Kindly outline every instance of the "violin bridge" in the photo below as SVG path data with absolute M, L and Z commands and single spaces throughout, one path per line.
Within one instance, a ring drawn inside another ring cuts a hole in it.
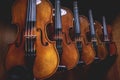
M 32 39 L 36 38 L 36 35 L 24 35 L 25 38 L 34 38 Z

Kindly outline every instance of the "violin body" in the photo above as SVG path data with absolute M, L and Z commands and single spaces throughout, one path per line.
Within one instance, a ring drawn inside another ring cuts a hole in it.
M 64 14 L 63 12 L 63 16 L 62 14 L 61 17 L 62 21 L 61 19 L 62 23 L 62 35 L 61 33 L 62 39 L 62 44 L 61 44 L 63 52 L 62 50 L 62 53 L 60 65 L 65 65 L 67 68 L 69 70 L 73 68 L 77 65 L 79 59 L 79 55 L 75 45 L 73 41 L 71 39 L 69 35 L 69 29 L 73 27 L 73 17 L 72 13 L 68 8 L 62 7 L 61 10 L 61 14 L 62 12 L 62 11 L 66 13 Z M 54 24 L 50 24 L 47 28 L 48 28 L 48 32 L 47 30 L 49 37 L 49 39 L 54 40 L 55 40 L 55 31 Z
M 100 60 L 104 60 L 106 58 L 108 54 L 105 44 L 101 41 L 101 37 L 103 34 L 102 29 L 102 25 L 97 21 L 95 21 L 95 30 L 97 39 L 98 49 L 98 58 L 99 56 Z
M 37 12 L 35 26 L 36 27 L 32 29 L 32 34 L 33 32 L 36 36 L 36 38 L 34 44 L 34 45 L 36 49 L 36 55 L 33 66 L 33 74 L 35 78 L 40 79 L 44 79 L 49 77 L 56 72 L 59 63 L 59 59 L 57 51 L 54 45 L 55 45 L 55 42 L 51 41 L 47 38 L 46 31 L 46 25 L 52 21 L 52 6 L 48 0 L 40 0 L 40 3 L 36 4 L 37 8 L 36 10 Z M 15 42 L 9 46 L 8 54 L 7 54 L 5 63 L 6 69 L 6 70 L 10 70 L 12 67 L 19 66 L 26 66 L 25 55 L 25 50 L 24 48 L 26 43 L 25 42 L 25 35 L 22 34 L 26 33 L 24 29 L 25 27 L 26 18 L 27 10 L 27 0 L 16 0 L 14 4 L 13 3 L 12 12 L 12 22 L 18 26 L 19 26 L 19 29 L 18 36 Z M 17 46 L 16 44 L 17 41 Z
M 61 64 L 65 65 L 66 66 L 68 70 L 73 68 L 77 65 L 79 58 L 78 50 L 77 49 L 75 45 L 75 42 L 74 44 L 69 35 L 69 29 L 73 27 L 73 17 L 72 13 L 69 9 L 65 8 L 61 8 L 64 9 L 67 13 L 67 14 L 62 16 L 62 31 L 63 35 L 62 33 L 63 36 L 62 41 L 63 39 L 62 44 L 63 50 Z
M 81 32 L 81 36 L 80 36 L 82 44 L 82 51 L 81 55 L 82 53 L 81 58 L 85 63 L 87 65 L 93 62 L 95 57 L 95 52 L 91 44 L 89 43 L 88 43 L 86 34 L 87 34 L 88 31 L 89 33 L 89 24 L 88 20 L 85 16 L 81 15 L 80 18 Z
M 34 76 L 40 79 L 46 78 L 49 77 L 55 73 L 59 64 L 59 58 L 57 50 L 55 46 L 55 42 L 49 40 L 47 36 L 46 27 L 47 24 L 51 22 L 52 22 L 52 15 L 53 13 L 52 6 L 48 0 L 41 0 L 42 2 L 42 4 L 38 5 L 37 12 L 38 16 L 37 14 L 37 21 L 39 22 L 36 22 L 37 29 L 40 29 L 41 30 L 41 34 L 40 32 L 35 33 L 39 36 L 37 38 L 38 40 L 36 42 L 37 50 L 38 50 L 37 54 L 38 56 L 36 58 L 34 65 L 36 65 L 33 70 L 35 72 L 33 73 L 37 75 Z M 47 47 L 46 45 L 45 47 L 45 43 L 48 43 Z M 40 41 L 41 38 L 41 43 Z
M 12 19 L 12 23 L 15 23 L 19 28 L 19 32 L 17 34 L 17 38 L 13 44 L 12 42 L 9 46 L 8 52 L 6 56 L 6 59 L 5 64 L 6 70 L 10 70 L 11 68 L 15 66 L 20 65 L 24 66 L 25 64 L 24 57 L 25 53 L 24 48 L 24 36 L 23 38 L 24 34 L 23 36 L 24 32 L 23 34 L 23 29 L 25 25 L 25 16 L 26 10 L 27 0 L 23 1 L 24 0 L 18 0 L 20 1 L 16 1 L 13 5 L 12 10 L 12 17 L 13 15 Z M 16 44 L 19 44 L 19 47 L 16 46 Z M 21 43 L 20 38 L 22 38 L 22 42 Z M 16 12 L 17 8 L 19 8 L 19 9 L 18 12 L 17 10 Z M 21 12 L 22 12 L 20 16 L 19 13 Z M 16 13 L 17 15 L 15 18 Z M 21 7 L 20 9 L 19 7 Z

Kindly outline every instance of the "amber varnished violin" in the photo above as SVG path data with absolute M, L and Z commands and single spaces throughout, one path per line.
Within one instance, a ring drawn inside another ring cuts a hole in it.
M 55 11 L 53 19 L 55 23 L 52 24 L 49 28 L 50 30 L 50 28 L 52 29 L 51 32 L 49 30 L 49 34 L 51 34 L 49 38 L 51 38 L 51 39 L 56 41 L 56 47 L 58 51 L 60 59 L 60 63 L 59 66 L 58 71 L 62 71 L 69 70 L 73 68 L 77 65 L 79 59 L 79 55 L 74 43 L 73 42 L 70 37 L 69 34 L 69 29 L 73 27 L 73 17 L 72 13 L 69 9 L 64 7 L 60 7 L 60 0 L 55 0 Z
M 49 77 L 56 72 L 59 63 L 59 59 L 57 51 L 55 47 L 55 42 L 48 39 L 46 31 L 46 25 L 51 22 L 52 22 L 52 13 L 53 15 L 52 7 L 51 3 L 47 0 L 16 0 L 13 5 L 12 8 L 12 20 L 13 24 L 16 24 L 19 28 L 19 30 L 17 38 L 15 42 L 9 46 L 9 48 L 8 53 L 6 57 L 5 66 L 7 71 L 12 71 L 9 73 L 14 73 L 14 71 L 20 71 L 20 70 L 24 71 L 20 74 L 23 75 L 21 80 L 33 80 L 33 78 L 38 79 L 44 79 Z M 31 79 L 23 79 L 25 76 L 25 75 Z M 28 75 L 28 73 L 31 73 L 31 76 Z M 27 70 L 27 73 L 24 72 Z M 16 72 L 18 73 L 20 72 Z
M 84 16 L 80 16 L 79 18 L 77 3 L 77 1 L 74 1 L 73 4 L 74 18 L 74 29 L 75 27 L 74 31 L 75 29 L 74 34 L 74 39 L 75 43 L 80 55 L 80 57 L 78 65 L 84 65 L 82 64 L 87 65 L 91 63 L 94 61 L 95 53 L 95 52 L 91 44 L 87 44 L 87 41 L 86 34 L 89 30 L 89 24 L 88 19 Z
M 77 50 L 75 45 L 71 39 L 70 38 L 69 33 L 69 29 L 73 27 L 73 15 L 71 11 L 67 8 L 63 7 L 61 10 L 65 11 L 66 13 L 67 14 L 63 13 L 62 18 L 62 36 L 63 34 L 62 39 L 62 47 L 63 51 L 61 59 L 61 64 L 66 66 L 68 70 L 73 68 L 77 65 L 79 58 L 78 50 Z M 56 26 L 56 31 L 58 29 L 56 25 L 55 28 Z M 58 36 L 57 34 L 56 38 Z M 59 39 L 61 39 L 60 37 Z M 59 46 L 58 44 L 57 46 Z

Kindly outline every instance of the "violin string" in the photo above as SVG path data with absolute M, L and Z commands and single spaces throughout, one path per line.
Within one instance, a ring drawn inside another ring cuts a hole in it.
M 60 45 L 60 31 L 58 30 L 58 43 Z M 60 1 L 58 0 L 59 2 L 58 5 L 59 5 L 58 11 L 59 10 L 59 13 L 61 13 L 61 11 L 60 11 Z M 60 16 L 62 16 L 59 14 Z M 62 56 L 60 55 L 60 57 Z M 58 23 L 61 24 L 61 23 Z M 60 19 L 59 20 L 60 20 Z M 59 21 L 60 22 L 60 21 Z M 61 54 L 61 53 L 60 53 Z M 60 59 L 61 59 L 61 58 Z
M 26 25 L 25 34 L 25 51 L 28 52 L 28 25 L 29 27 L 28 22 L 29 14 L 28 16 L 29 10 L 30 1 L 28 0 L 28 4 L 26 5 L 28 5 L 27 9 L 27 13 L 26 17 L 27 17 L 26 21 Z
M 34 22 L 32 20 L 32 16 L 33 16 L 32 12 L 33 8 L 32 10 L 33 5 L 32 7 L 32 1 L 31 3 L 31 8 L 30 12 L 31 10 L 30 14 L 31 12 L 30 19 L 30 51 L 33 52 L 33 34 L 32 30 L 34 26 Z
M 27 36 L 27 43 L 28 53 L 30 49 L 29 46 L 29 35 L 30 23 L 29 24 L 30 15 L 29 17 L 30 11 L 30 0 L 29 1 L 29 5 L 28 6 L 29 8 L 27 16 L 28 14 L 28 21 L 27 22 L 28 26 L 26 27 L 28 27 L 27 32 L 28 33 Z
M 33 32 L 34 22 L 32 22 L 31 26 L 32 24 L 31 29 L 31 37 L 32 35 L 31 40 L 31 52 L 33 52 L 33 40 L 34 36 Z
M 32 43 L 31 41 L 32 37 L 31 39 L 32 32 L 31 34 L 32 24 L 31 19 L 32 15 L 31 17 L 32 13 L 32 3 L 31 1 L 30 7 L 30 11 L 31 15 L 29 15 L 30 17 L 30 35 L 29 39 L 30 43 L 30 54 L 32 51 Z

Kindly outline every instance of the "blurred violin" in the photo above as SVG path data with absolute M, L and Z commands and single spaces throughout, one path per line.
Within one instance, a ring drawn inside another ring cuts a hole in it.
M 96 53 L 95 60 L 95 62 L 98 62 L 105 59 L 107 52 L 104 45 L 100 43 L 100 40 L 98 35 L 95 31 L 94 23 L 92 15 L 92 10 L 89 10 L 89 14 L 90 28 L 90 33 L 91 43 Z
M 94 27 L 95 25 L 95 31 L 98 44 L 98 57 L 102 60 L 103 60 L 107 57 L 108 53 L 105 45 L 102 41 L 101 38 L 103 34 L 102 30 L 102 26 L 99 22 L 95 20 L 94 24 L 95 22 Z
M 80 16 L 79 18 L 77 3 L 77 1 L 74 1 L 73 4 L 74 18 L 74 31 L 75 29 L 74 34 L 74 41 L 79 52 L 79 54 L 80 56 L 78 65 L 87 65 L 93 62 L 94 61 L 95 53 L 93 48 L 91 44 L 87 44 L 87 41 L 86 34 L 89 30 L 89 24 L 88 19 L 84 16 Z
M 106 26 L 106 21 L 104 15 L 103 17 L 103 34 L 104 32 L 103 37 L 104 37 L 103 40 L 105 43 L 105 45 L 109 54 L 107 55 L 110 56 L 116 56 L 117 54 L 117 48 L 115 42 L 112 41 L 112 27 L 111 29 L 110 25 Z
M 5 64 L 6 70 L 8 71 L 9 75 L 18 77 L 21 80 L 33 80 L 34 78 L 37 79 L 44 79 L 49 77 L 56 72 L 59 63 L 59 59 L 57 51 L 54 45 L 56 43 L 52 41 L 51 41 L 47 38 L 46 29 L 46 25 L 52 21 L 52 13 L 53 15 L 52 7 L 51 3 L 47 0 L 16 0 L 13 5 L 12 8 L 12 22 L 18 26 L 19 28 L 18 36 L 17 37 L 16 41 L 9 46 L 8 55 L 7 53 Z M 25 77 L 30 77 L 26 79 Z

